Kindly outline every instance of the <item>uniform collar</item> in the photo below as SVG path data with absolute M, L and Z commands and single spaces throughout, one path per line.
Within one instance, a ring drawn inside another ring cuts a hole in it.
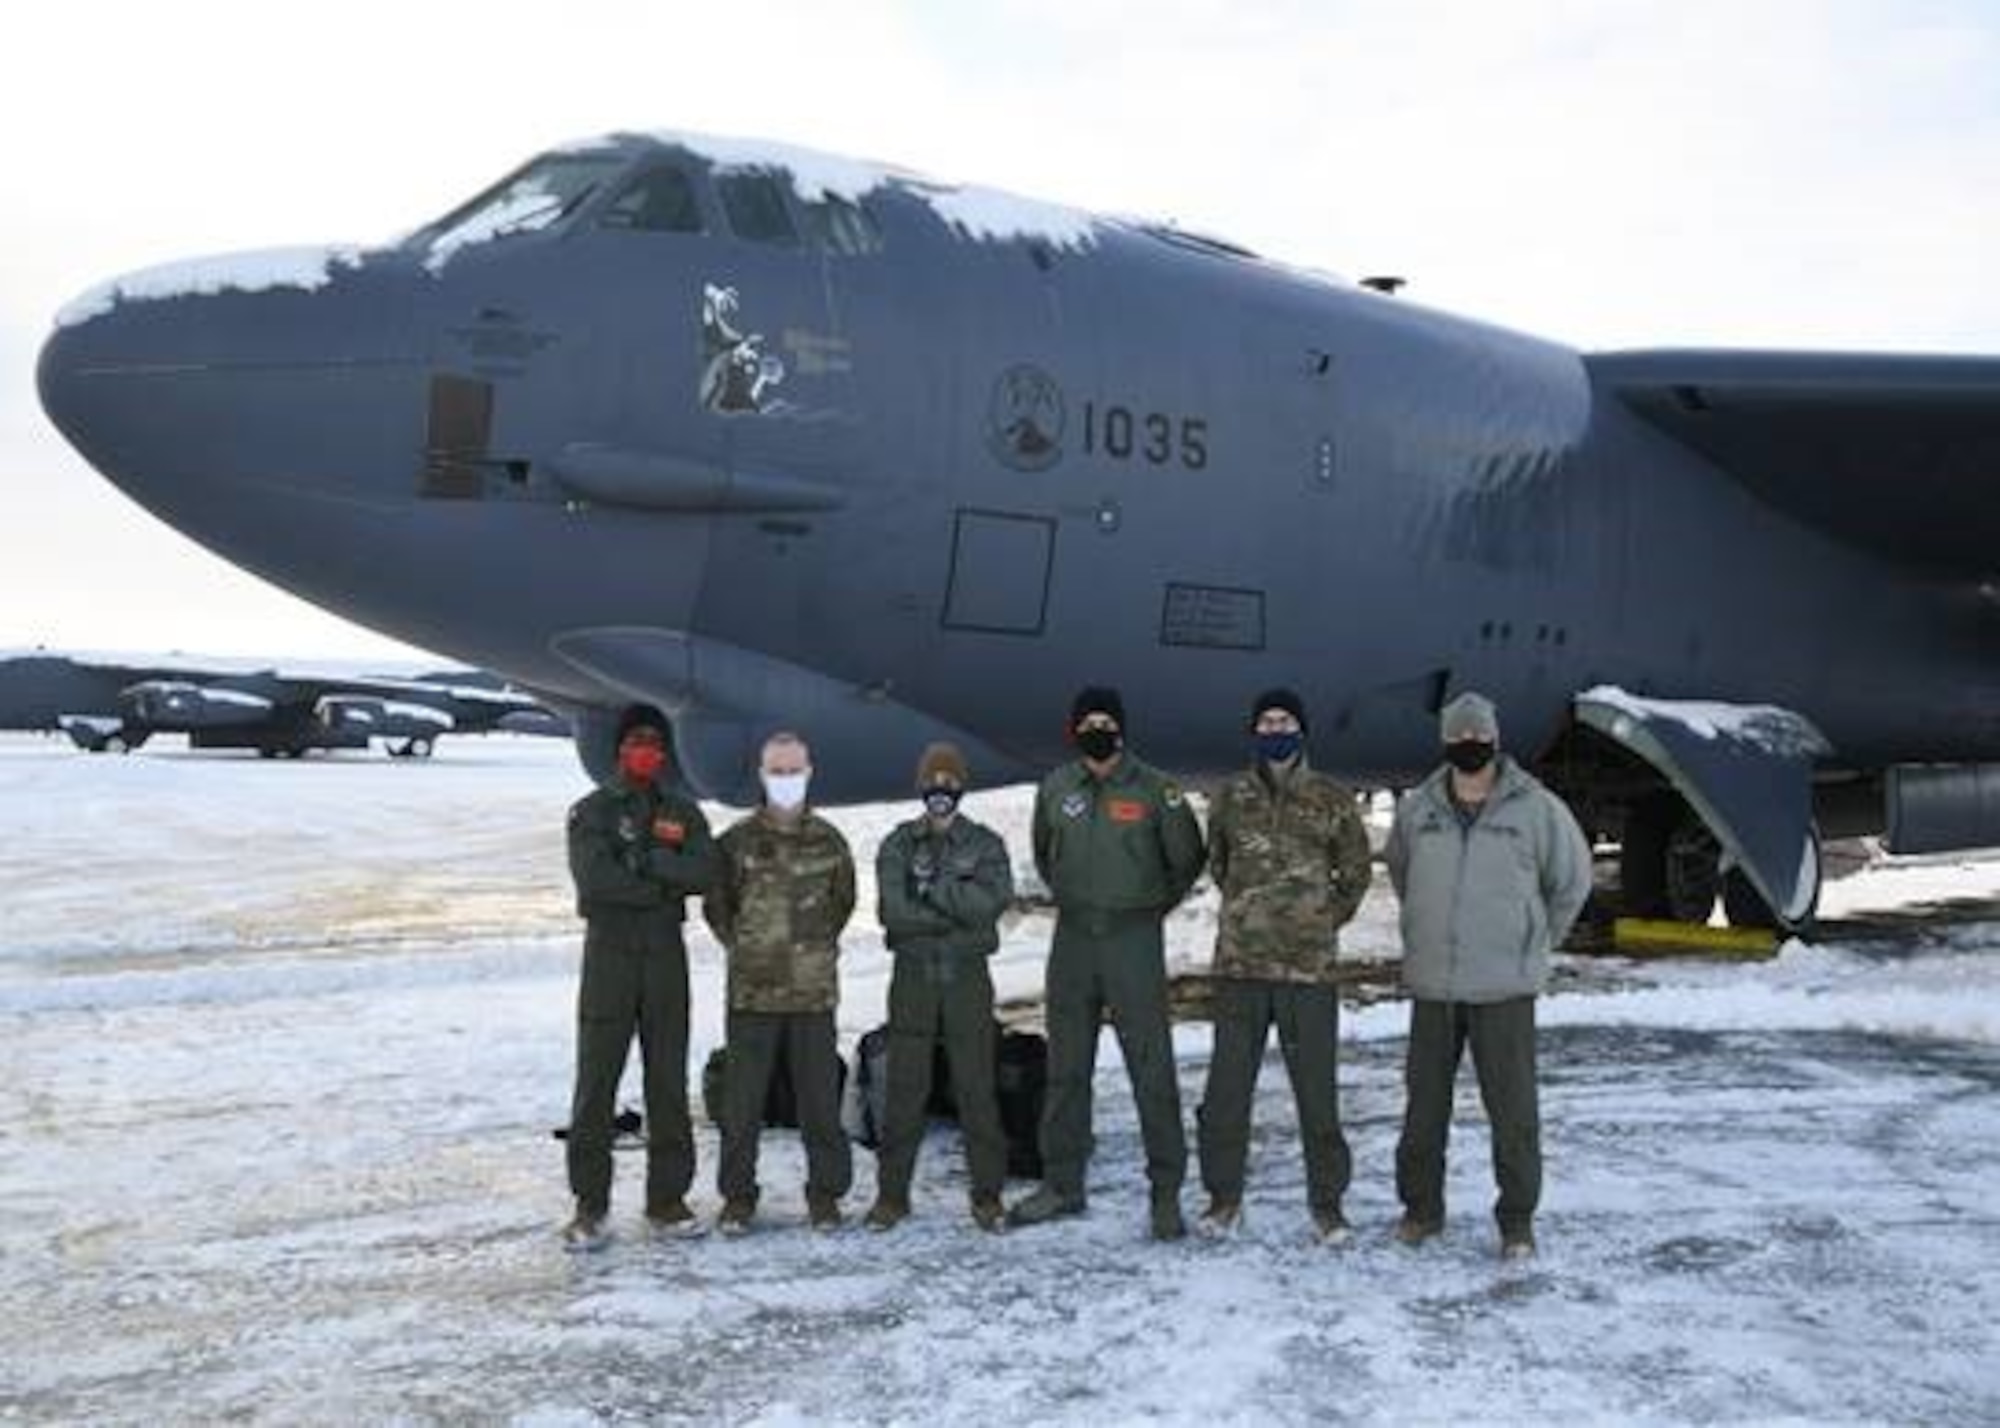
M 1295 792 L 1303 785 L 1309 766 L 1306 754 L 1302 751 L 1288 767 L 1278 770 L 1260 758 L 1253 761 L 1247 775 L 1248 780 L 1264 792 L 1281 795 Z
M 1107 787 L 1126 784 L 1134 781 L 1137 774 L 1138 761 L 1128 748 L 1108 773 L 1099 779 L 1079 757 L 1074 766 L 1078 781 L 1086 785 L 1095 784 Z

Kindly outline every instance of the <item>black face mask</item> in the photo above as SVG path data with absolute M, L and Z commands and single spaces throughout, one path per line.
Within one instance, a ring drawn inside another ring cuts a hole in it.
M 1111 759 L 1122 746 L 1122 735 L 1116 730 L 1094 727 L 1077 732 L 1076 744 L 1086 758 L 1102 763 Z
M 946 787 L 936 787 L 924 792 L 923 801 L 927 814 L 941 823 L 954 816 L 961 798 L 960 791 Z
M 1455 769 L 1468 774 L 1478 773 L 1488 767 L 1496 757 L 1496 745 L 1490 741 L 1464 740 L 1447 744 L 1444 750 L 1445 758 Z

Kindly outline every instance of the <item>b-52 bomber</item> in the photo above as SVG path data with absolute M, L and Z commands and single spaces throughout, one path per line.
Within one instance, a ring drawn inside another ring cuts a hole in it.
M 461 670 L 398 677 L 254 661 L 36 651 L 0 651 L 0 730 L 61 731 L 79 748 L 96 753 L 130 753 L 158 733 L 184 734 L 195 749 L 245 749 L 267 758 L 296 758 L 313 751 L 366 749 L 379 740 L 394 758 L 427 758 L 445 733 L 568 734 L 566 723 L 530 697 L 479 671 Z
M 809 734 L 827 802 L 900 796 L 924 740 L 957 738 L 986 782 L 1027 778 L 1067 755 L 1060 711 L 1081 682 L 1121 685 L 1145 756 L 1194 777 L 1245 758 L 1239 711 L 1258 687 L 1295 684 L 1314 708 L 1313 759 L 1367 786 L 1406 785 L 1434 763 L 1440 703 L 1469 687 L 1499 701 L 1507 746 L 1565 793 L 1593 833 L 1621 844 L 1627 910 L 1704 917 L 1720 893 L 1735 917 L 1798 926 L 1816 905 L 1820 838 L 1883 831 L 1898 850 L 2000 843 L 2000 359 L 1722 350 L 1574 351 L 1171 227 L 1077 211 L 792 148 L 681 135 L 623 134 L 552 150 L 393 246 L 212 259 L 118 278 L 67 308 L 39 358 L 43 407 L 82 456 L 144 506 L 231 560 L 348 618 L 500 672 L 574 713 L 585 756 L 599 758 L 611 709 L 639 695 L 671 711 L 678 766 L 698 793 L 743 801 L 756 742 L 777 724 Z

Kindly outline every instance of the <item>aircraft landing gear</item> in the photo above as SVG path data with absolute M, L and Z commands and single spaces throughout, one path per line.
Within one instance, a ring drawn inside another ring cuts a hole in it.
M 1627 815 L 1619 865 L 1624 915 L 1705 925 L 1720 898 L 1730 926 L 1790 931 L 1809 925 L 1817 905 L 1820 875 L 1820 846 L 1815 832 L 1806 869 L 1813 890 L 1802 917 L 1783 919 L 1767 905 L 1740 868 L 1723 869 L 1721 843 L 1683 799 L 1673 794 L 1659 794 L 1637 805 Z
M 430 738 L 418 736 L 389 747 L 391 757 L 401 759 L 428 759 L 434 753 L 434 742 Z
M 1811 835 L 1811 853 L 1806 860 L 1805 873 L 1810 882 L 1810 892 L 1803 915 L 1789 921 L 1776 913 L 1739 869 L 1732 868 L 1723 876 L 1722 897 L 1725 916 L 1732 927 L 1769 929 L 1784 932 L 1796 932 L 1811 926 L 1815 916 L 1823 879 L 1823 855 L 1818 833 L 1815 828 Z
M 1689 806 L 1675 795 L 1658 795 L 1634 807 L 1627 816 L 1621 852 L 1620 872 L 1624 912 L 1629 916 L 1706 924 L 1722 887 L 1720 844 Z

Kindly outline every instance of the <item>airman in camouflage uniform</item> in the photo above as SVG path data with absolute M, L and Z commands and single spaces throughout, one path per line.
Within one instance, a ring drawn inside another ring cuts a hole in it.
M 718 1183 L 725 1202 L 719 1224 L 726 1234 L 747 1230 L 759 1196 L 756 1165 L 763 1114 L 776 1066 L 781 1058 L 791 1081 L 808 1162 L 807 1202 L 813 1228 L 830 1229 L 840 1225 L 839 1201 L 851 1185 L 851 1153 L 839 1120 L 840 1070 L 835 1039 L 838 939 L 855 907 L 854 860 L 840 832 L 805 805 L 811 772 L 808 747 L 794 734 L 777 734 L 764 745 L 760 767 L 765 803 L 720 836 L 721 869 L 703 911 L 727 953 L 726 1051 Z
M 612 1148 L 617 1092 L 635 1031 L 640 1042 L 648 1139 L 647 1216 L 654 1229 L 682 1233 L 696 1223 L 684 1199 L 695 1169 L 686 1080 L 689 1007 L 688 967 L 682 931 L 685 898 L 708 890 L 719 862 L 708 825 L 697 804 L 663 783 L 667 721 L 657 709 L 635 704 L 618 720 L 618 773 L 569 811 L 567 843 L 579 914 L 587 921 L 578 1011 L 576 1080 L 567 1143 L 568 1177 L 576 1202 L 575 1217 L 562 1233 L 570 1247 L 587 1250 L 603 1242 L 613 1180 Z
M 1186 1167 L 1185 1137 L 1170 1029 L 1162 931 L 1163 918 L 1190 891 L 1206 859 L 1200 827 L 1180 787 L 1123 750 L 1124 709 L 1115 689 L 1089 688 L 1072 705 L 1070 727 L 1082 757 L 1047 776 L 1037 794 L 1033 822 L 1035 864 L 1054 896 L 1058 913 L 1045 984 L 1048 1043 L 1047 1097 L 1040 1132 L 1045 1177 L 1042 1187 L 1008 1211 L 1012 1224 L 1033 1224 L 1082 1212 L 1086 1205 L 1085 1172 L 1092 1148 L 1091 1108 L 1096 1046 L 1105 1009 L 1112 1013 L 1138 1110 L 1151 1190 L 1151 1225 L 1155 1239 L 1179 1239 L 1185 1232 L 1179 1198 Z
M 1250 715 L 1258 747 L 1256 764 L 1223 785 L 1211 805 L 1208 859 L 1223 900 L 1215 956 L 1214 1049 L 1198 1121 L 1202 1173 L 1211 1201 L 1202 1218 L 1205 1230 L 1225 1232 L 1240 1220 L 1253 1094 L 1269 1031 L 1274 1025 L 1293 1088 L 1306 1162 L 1309 1206 L 1320 1237 L 1338 1243 L 1348 1235 L 1340 1204 L 1351 1174 L 1350 1154 L 1339 1123 L 1336 1060 L 1338 1003 L 1334 980 L 1339 928 L 1351 919 L 1370 884 L 1370 850 L 1353 793 L 1307 766 L 1304 744 L 1307 726 L 1303 703 L 1292 690 L 1276 689 L 1257 697 Z
M 1002 1220 L 1000 1196 L 1006 1172 L 1006 1144 L 995 1091 L 996 1045 L 993 986 L 986 962 L 999 945 L 997 923 L 1014 896 L 1008 848 L 998 834 L 959 811 L 959 800 L 970 778 L 964 757 L 953 744 L 935 744 L 923 751 L 916 784 L 924 800 L 924 814 L 898 826 L 882 844 L 877 863 L 879 914 L 895 963 L 888 996 L 887 1102 L 879 1158 L 878 1199 L 866 1218 L 871 1229 L 891 1229 L 909 1214 L 911 1178 L 925 1123 L 937 1048 L 943 1045 L 966 1147 L 973 1218 L 982 1230 L 999 1230 Z

